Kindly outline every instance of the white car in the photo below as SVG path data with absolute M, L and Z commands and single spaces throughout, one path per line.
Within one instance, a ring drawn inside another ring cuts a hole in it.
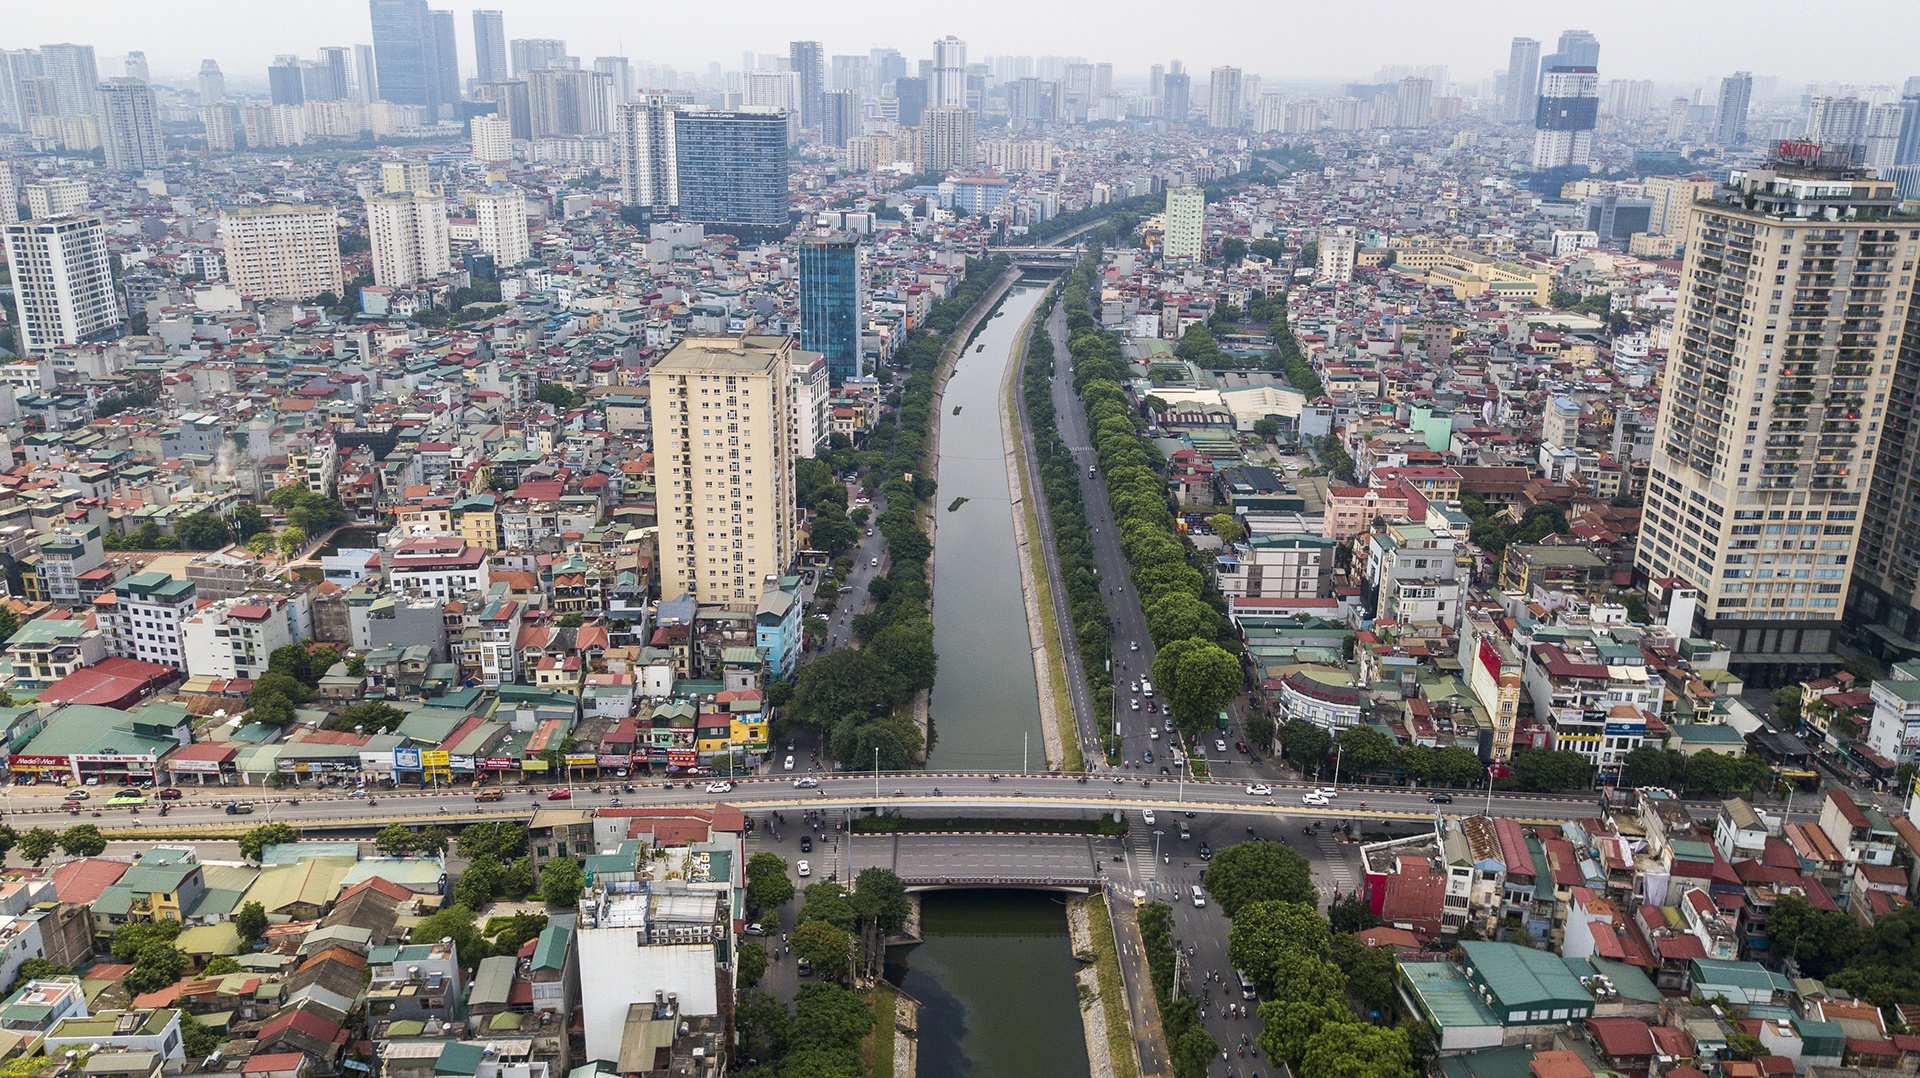
M 1159 740 L 1161 732 L 1157 729 L 1150 729 L 1149 734 L 1150 740 L 1156 741 Z
M 803 777 L 793 781 L 792 788 L 799 789 L 817 788 L 819 784 L 817 779 L 810 777 Z
M 1130 641 L 1130 651 L 1136 652 L 1140 649 L 1137 640 L 1134 641 Z
M 733 788 L 733 784 L 729 782 L 717 782 L 709 784 L 705 788 L 706 792 L 716 794 L 722 794 L 731 792 Z
M 1156 821 L 1154 811 L 1146 808 L 1143 812 L 1143 822 L 1150 826 L 1154 825 Z
M 1270 796 L 1272 792 L 1271 787 L 1263 784 L 1253 784 L 1246 787 L 1246 793 L 1251 796 Z
M 804 878 L 810 876 L 811 870 L 809 862 L 805 860 L 801 860 L 797 862 L 797 872 L 798 876 Z
M 1138 699 L 1133 699 L 1130 703 L 1130 709 L 1136 712 L 1140 710 L 1140 703 Z
M 1223 739 L 1216 739 L 1214 743 L 1217 751 L 1223 754 L 1228 753 L 1228 747 L 1227 742 Z
M 1318 792 L 1309 792 L 1302 795 L 1302 802 L 1305 805 L 1320 806 L 1328 806 L 1331 802 L 1327 796 Z
M 1317 789 L 1313 792 L 1330 800 L 1338 796 L 1338 792 L 1337 788 L 1329 787 L 1323 787 Z
M 1136 679 L 1131 682 L 1129 687 L 1131 692 L 1138 692 L 1140 689 L 1140 682 Z

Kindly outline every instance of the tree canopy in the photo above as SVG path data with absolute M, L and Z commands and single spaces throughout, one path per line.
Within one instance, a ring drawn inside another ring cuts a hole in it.
M 1285 844 L 1263 840 L 1238 843 L 1218 850 L 1203 874 L 1206 891 L 1229 919 L 1234 918 L 1240 909 L 1252 903 L 1273 901 L 1313 905 L 1319 900 L 1311 875 L 1311 867 L 1304 857 Z

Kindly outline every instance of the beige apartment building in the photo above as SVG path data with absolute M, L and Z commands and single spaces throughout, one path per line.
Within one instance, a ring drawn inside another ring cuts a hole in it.
M 252 299 L 308 299 L 324 293 L 343 294 L 344 284 L 336 212 L 332 206 L 305 204 L 276 204 L 221 211 L 220 229 L 229 282 L 241 296 Z
M 674 598 L 691 593 L 702 603 L 753 611 L 770 581 L 790 570 L 795 552 L 796 512 L 793 501 L 794 463 L 790 432 L 793 341 L 786 337 L 760 336 L 726 337 L 691 336 L 682 340 L 650 373 L 655 430 L 655 468 L 663 597 Z
M 1793 666 L 1830 664 L 1856 561 L 1866 497 L 1888 426 L 1889 393 L 1909 303 L 1918 220 L 1895 212 L 1893 185 L 1849 168 L 1826 167 L 1815 145 L 1797 157 L 1734 173 L 1728 186 L 1691 210 L 1681 297 L 1663 391 L 1636 563 L 1648 579 L 1684 581 L 1698 590 L 1697 630 L 1733 650 L 1735 663 L 1790 673 Z

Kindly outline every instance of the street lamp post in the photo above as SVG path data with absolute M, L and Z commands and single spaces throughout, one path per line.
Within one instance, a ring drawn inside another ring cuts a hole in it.
M 1165 833 L 1163 829 L 1156 828 L 1153 833 L 1155 839 L 1154 854 L 1156 858 L 1160 857 L 1160 839 Z
M 1338 786 L 1340 769 L 1343 752 L 1343 745 L 1336 744 L 1336 768 L 1333 778 L 1333 787 L 1337 790 Z
M 874 751 L 875 765 L 874 770 L 875 792 L 876 802 L 880 796 L 880 771 L 879 760 L 880 750 L 876 744 Z

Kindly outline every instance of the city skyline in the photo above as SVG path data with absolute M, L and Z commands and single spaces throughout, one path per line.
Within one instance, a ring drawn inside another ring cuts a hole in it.
M 1775 32 L 1792 10 L 1778 0 L 1744 5 L 1735 20 L 1711 6 L 1675 8 L 1641 0 L 1604 7 L 1485 0 L 1467 15 L 1442 18 L 1402 0 L 1391 0 L 1365 19 L 1299 5 L 1282 8 L 1230 0 L 1204 20 L 1156 25 L 1153 34 L 1122 33 L 1139 22 L 1123 18 L 1088 22 L 1067 12 L 977 5 L 966 12 L 903 13 L 864 3 L 804 15 L 756 0 L 739 5 L 738 16 L 694 25 L 654 26 L 574 0 L 537 4 L 489 0 L 487 10 L 501 10 L 507 38 L 558 37 L 583 56 L 621 54 L 683 69 L 737 70 L 742 52 L 783 52 L 789 39 L 819 39 L 829 54 L 892 46 L 915 56 L 931 56 L 933 41 L 950 33 L 968 42 L 968 58 L 1070 52 L 1114 63 L 1118 77 L 1138 80 L 1152 64 L 1178 57 L 1194 72 L 1231 64 L 1279 85 L 1362 77 L 1384 64 L 1447 64 L 1461 81 L 1479 81 L 1504 68 L 1515 35 L 1549 40 L 1567 25 L 1590 29 L 1606 46 L 1604 73 L 1674 82 L 1712 82 L 1736 69 L 1794 81 L 1897 81 L 1910 73 L 1914 34 L 1818 35 L 1818 27 Z M 211 0 L 193 5 L 191 21 L 181 6 L 106 0 L 88 6 L 84 21 L 70 8 L 47 6 L 10 13 L 4 47 L 18 48 L 69 40 L 92 44 L 103 57 L 143 51 L 156 81 L 191 80 L 205 57 L 217 58 L 230 77 L 264 73 L 276 55 L 371 40 L 364 5 L 291 5 L 276 12 L 276 33 L 263 38 L 238 0 Z M 1866 0 L 1849 23 L 1907 26 L 1907 8 L 1893 0 Z M 462 78 L 476 75 L 470 7 L 455 7 Z M 1272 33 L 1244 33 L 1232 28 L 1265 23 Z M 1287 42 L 1312 38 L 1312 48 L 1292 49 Z M 740 25 L 755 26 L 754 37 L 740 36 Z

